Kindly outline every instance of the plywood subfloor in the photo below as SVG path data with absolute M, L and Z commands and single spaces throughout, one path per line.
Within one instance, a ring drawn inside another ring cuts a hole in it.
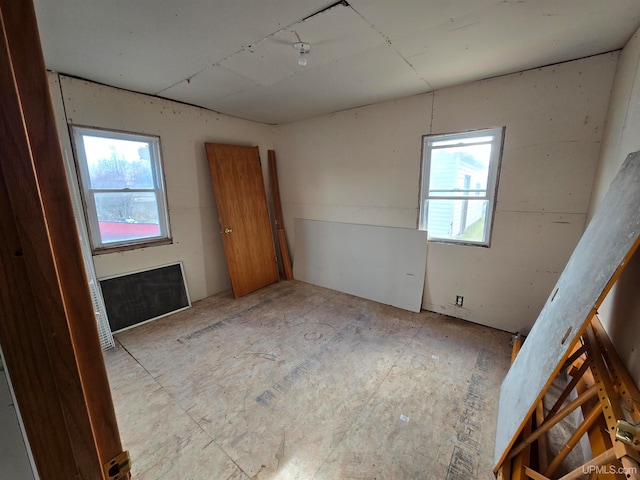
M 118 348 L 105 353 L 123 444 L 132 453 L 134 480 L 169 478 L 189 480 L 232 479 L 428 479 L 465 480 L 491 478 L 499 387 L 510 364 L 509 334 L 436 314 L 409 312 L 301 282 L 293 281 L 277 283 L 234 301 L 230 295 L 217 295 L 195 303 L 193 309 L 117 334 Z

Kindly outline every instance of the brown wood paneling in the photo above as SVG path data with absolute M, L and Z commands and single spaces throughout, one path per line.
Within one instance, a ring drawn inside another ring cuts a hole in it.
M 234 297 L 240 297 L 279 280 L 275 251 L 258 148 L 233 145 L 207 143 L 206 148 L 224 248 Z
M 0 144 L 1 172 L 0 219 L 2 267 L 0 274 L 2 323 L 0 338 L 40 478 L 55 479 L 72 478 L 103 479 L 102 465 L 122 451 L 96 325 L 78 240 L 55 123 L 33 7 L 29 1 L 0 0 L 3 36 L 0 57 L 0 97 L 2 101 Z

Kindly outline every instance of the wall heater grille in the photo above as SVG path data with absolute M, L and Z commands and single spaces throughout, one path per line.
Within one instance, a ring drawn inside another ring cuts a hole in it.
M 191 305 L 185 282 L 182 262 L 149 269 L 100 279 L 100 285 L 106 308 L 109 323 L 113 332 L 120 331 L 190 307 Z

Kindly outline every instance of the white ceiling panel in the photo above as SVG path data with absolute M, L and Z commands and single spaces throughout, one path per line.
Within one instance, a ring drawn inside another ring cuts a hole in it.
M 338 60 L 314 69 L 305 67 L 292 76 L 270 87 L 256 87 L 215 102 L 215 110 L 267 123 L 284 123 L 359 106 L 423 92 L 427 89 L 426 84 L 418 77 L 410 66 L 387 44 L 360 54 Z M 350 83 L 349 89 L 343 87 Z
M 295 73 L 296 68 L 299 68 L 297 61 L 297 55 L 292 45 L 297 41 L 293 33 L 283 30 L 229 57 L 221 62 L 221 66 L 241 76 L 249 79 L 259 85 L 268 86 L 286 78 Z
M 350 7 L 340 4 L 288 28 L 297 32 L 303 41 L 311 44 L 311 51 L 309 55 L 309 65 L 320 66 L 346 58 L 354 56 L 386 44 L 385 38 L 381 35 L 360 15 Z
M 160 96 L 179 101 L 212 109 L 216 100 L 244 91 L 257 86 L 256 83 L 233 72 L 219 65 L 215 65 L 200 72 L 189 79 L 181 82 L 159 93 Z
M 350 4 L 361 15 L 378 31 L 383 33 L 389 40 L 409 39 L 439 26 L 451 23 L 464 24 L 466 18 L 483 11 L 492 6 L 505 1 L 503 0 L 456 0 L 434 1 L 398 0 L 391 2 L 387 0 L 350 0 Z
M 289 122 L 330 112 L 470 81 L 621 49 L 640 25 L 640 0 L 357 0 L 339 2 L 319 0 L 100 0 L 34 0 L 47 67 L 56 71 L 123 88 L 179 100 L 245 118 L 270 123 Z M 300 68 L 292 45 L 298 39 L 311 44 L 308 66 Z
M 145 93 L 156 93 L 186 78 L 281 29 L 331 5 L 333 1 L 319 0 L 192 0 L 185 2 L 178 0 L 34 0 L 47 67 L 54 70 Z
M 311 45 L 311 50 L 308 55 L 309 67 L 316 67 L 384 45 L 386 41 L 366 21 L 351 8 L 339 4 L 300 22 L 290 26 L 236 54 L 232 55 L 221 63 L 225 67 L 263 86 L 269 86 L 294 74 L 301 68 L 297 63 L 298 55 L 293 46 L 299 39 Z
M 534 3 L 503 2 L 495 6 L 465 17 L 460 25 L 458 21 L 448 22 L 410 39 L 394 41 L 393 45 L 414 67 L 419 74 L 434 88 L 438 88 L 555 63 L 591 55 L 595 51 L 606 52 L 627 41 L 626 32 L 634 29 L 637 22 L 632 16 L 617 19 L 618 33 L 603 37 L 592 34 L 598 29 L 595 23 L 607 15 L 606 9 L 584 11 L 570 15 L 567 5 L 574 2 L 554 2 L 553 6 L 541 12 Z M 581 21 L 567 22 L 567 17 L 576 18 L 581 17 Z M 631 10 L 631 2 L 627 2 L 626 8 Z

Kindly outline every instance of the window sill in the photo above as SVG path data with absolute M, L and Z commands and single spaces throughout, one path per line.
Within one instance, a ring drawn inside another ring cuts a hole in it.
M 480 243 L 460 241 L 455 241 L 443 239 L 428 238 L 428 243 L 435 243 L 447 245 L 475 247 L 490 248 L 490 244 L 486 243 Z
M 94 248 L 91 253 L 95 256 L 114 253 L 138 249 L 145 249 L 143 248 L 172 244 L 173 242 L 172 238 L 164 238 L 155 240 L 132 244 L 118 245 L 103 247 Z

